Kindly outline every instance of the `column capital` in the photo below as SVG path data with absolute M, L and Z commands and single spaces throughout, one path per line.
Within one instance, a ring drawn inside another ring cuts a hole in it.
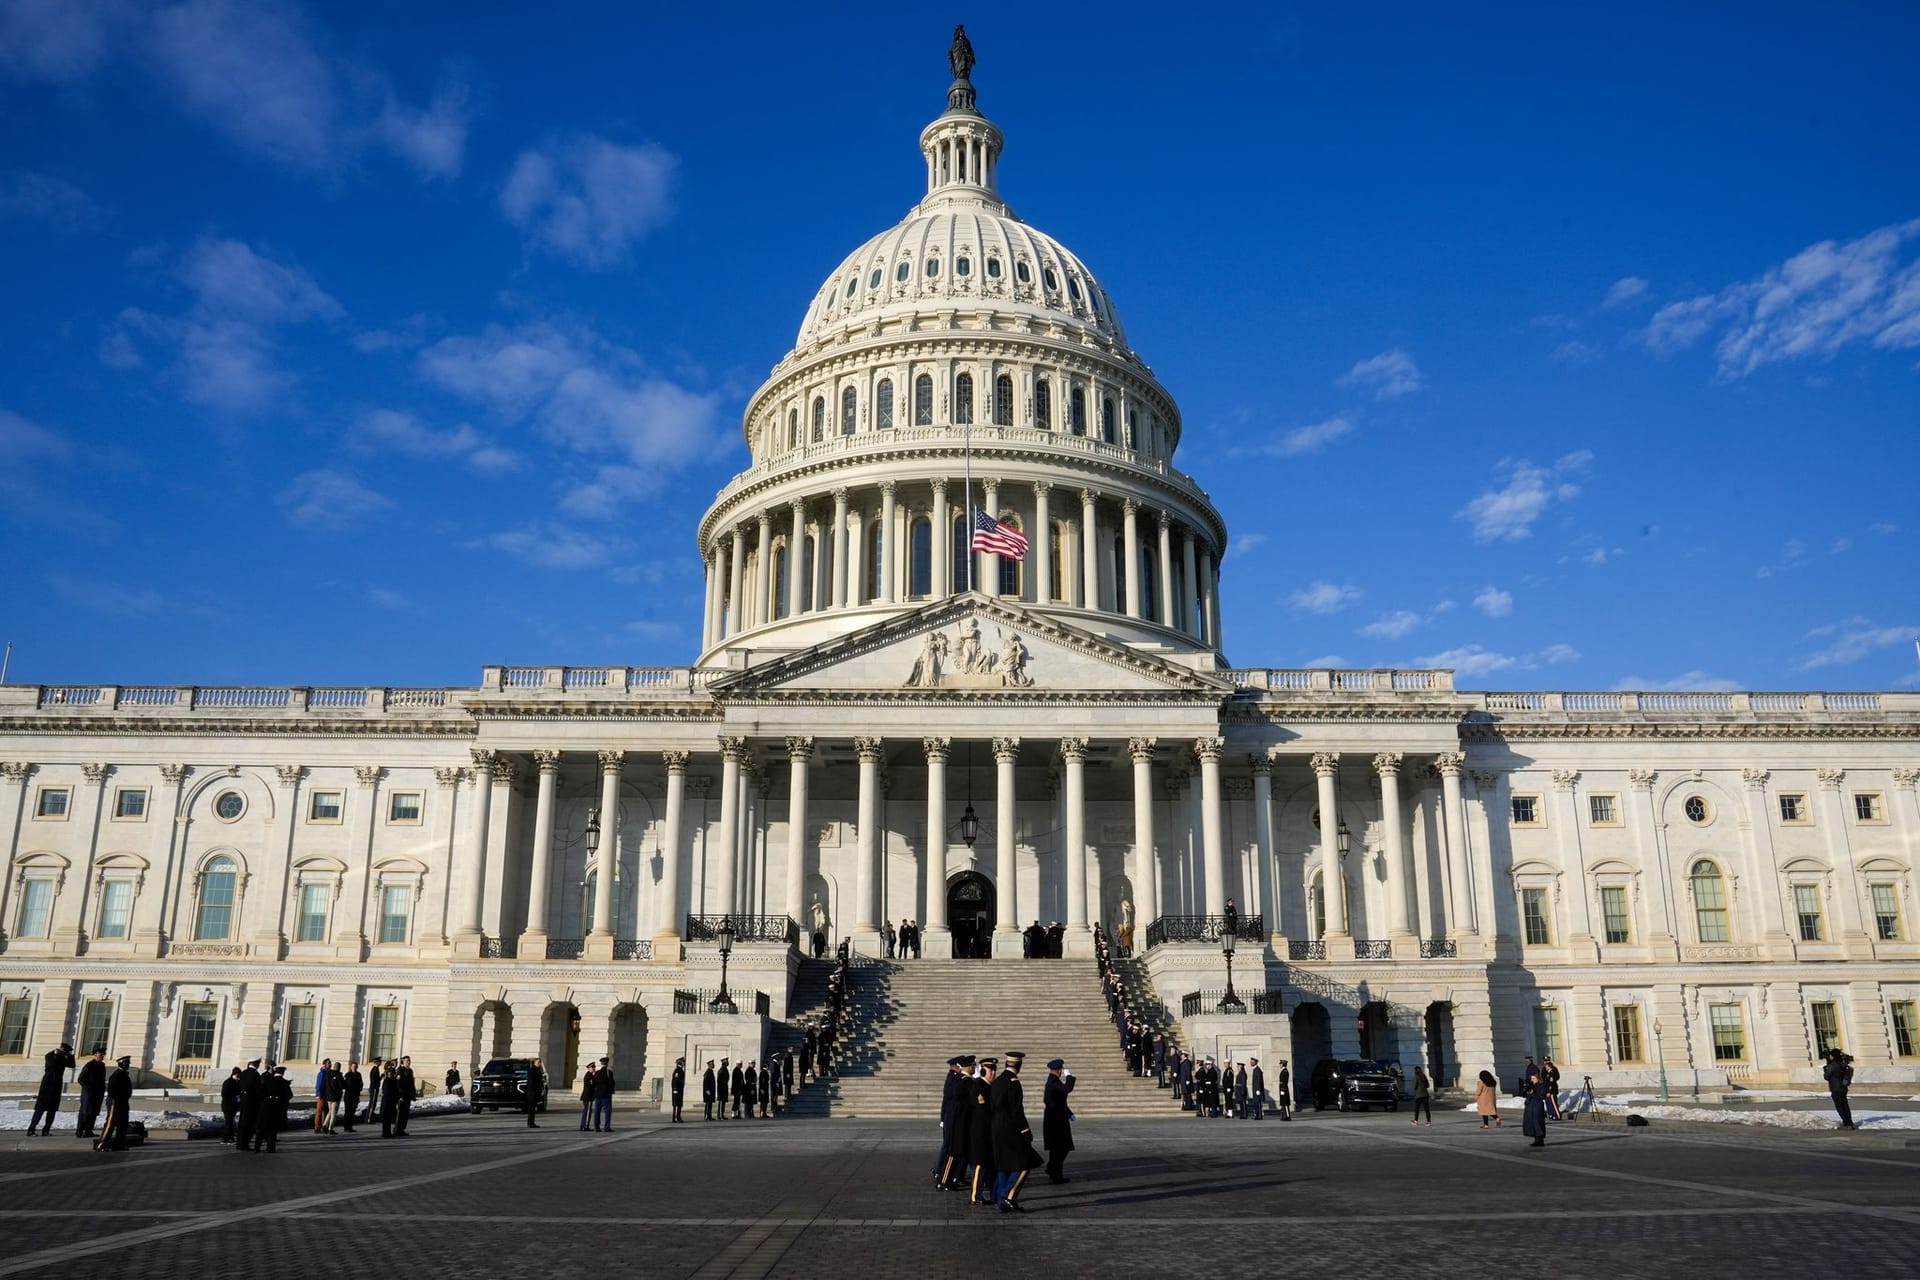
M 880 482 L 878 486 L 882 494 L 884 499 L 891 499 L 895 494 L 897 487 L 897 482 L 891 479 L 887 479 Z
M 439 788 L 446 790 L 453 790 L 458 788 L 466 773 L 464 769 L 456 768 L 435 768 L 434 773 L 435 781 Z
M 803 765 L 811 762 L 814 755 L 814 739 L 810 736 L 787 736 L 785 740 L 785 747 L 790 763 Z
M 1130 496 L 1122 500 L 1122 508 L 1125 515 L 1132 517 L 1138 513 L 1141 505 L 1137 499 Z
M 1314 773 L 1318 776 L 1331 776 L 1336 773 L 1339 759 L 1339 752 L 1319 752 L 1312 755 L 1309 762 Z
M 990 502 L 998 498 L 999 482 L 997 478 L 984 478 L 983 483 L 983 488 Z
M 1059 740 L 1058 746 L 1061 757 L 1068 762 L 1079 762 L 1084 760 L 1089 746 L 1089 739 L 1085 737 L 1064 737 Z
M 1551 775 L 1553 784 L 1556 790 L 1567 792 L 1571 792 L 1577 783 L 1580 776 L 1579 770 L 1573 769 L 1554 769 Z
M 625 752 L 621 750 L 602 750 L 597 753 L 599 769 L 602 774 L 618 774 L 623 768 Z
M 1892 768 L 1891 773 L 1892 779 L 1897 786 L 1904 789 L 1913 790 L 1920 784 L 1920 768 L 1903 766 Z
M 194 772 L 193 766 L 182 763 L 161 764 L 160 769 L 163 780 L 177 785 L 181 783 Z M 17 776 L 21 779 L 35 771 L 36 765 L 26 764 L 18 767 L 24 771 Z
M 1743 783 L 1748 789 L 1757 791 L 1764 790 L 1770 776 L 1770 771 L 1765 768 L 1745 768 L 1742 772 Z
M 1270 776 L 1273 768 L 1273 761 L 1270 755 L 1265 752 L 1250 752 L 1247 757 L 1250 772 L 1255 776 Z
M 849 498 L 849 488 L 843 485 L 834 487 L 831 491 L 831 496 L 837 506 L 845 506 Z
M 0 778 L 13 783 L 22 783 L 37 770 L 38 766 L 28 762 L 0 762 Z M 161 765 L 162 773 L 170 782 L 177 782 L 184 776 L 189 767 L 182 765 Z M 167 777 L 167 770 L 178 770 L 175 776 Z
M 281 786 L 290 788 L 296 785 L 307 773 L 306 767 L 298 764 L 284 764 L 274 766 L 278 781 Z M 163 777 L 170 782 L 182 781 L 187 771 L 186 766 L 162 766 Z M 169 770 L 177 771 L 169 777 Z
M 1016 759 L 1021 740 L 1017 737 L 997 737 L 992 740 L 991 746 L 996 762 L 1010 762 Z
M 1097 496 L 1096 492 L 1090 488 L 1082 488 L 1079 492 L 1083 507 L 1090 508 L 1094 506 Z
M 731 532 L 733 540 L 744 548 L 744 542 L 751 531 L 753 522 L 749 519 L 744 518 L 734 526 Z
M 1128 751 L 1131 758 L 1136 763 L 1152 761 L 1157 747 L 1157 737 L 1133 737 L 1128 739 Z
M 771 530 L 772 515 L 771 511 L 761 511 L 754 519 L 759 531 L 770 534 Z
M 747 740 L 744 736 L 720 735 L 718 741 L 722 758 L 737 764 L 746 763 L 748 756 Z
M 499 786 L 511 787 L 516 781 L 519 770 L 518 764 L 512 759 L 503 757 L 496 766 L 494 773 L 494 785 Z M 362 785 L 372 785 L 363 781 Z
M 947 491 L 950 483 L 947 477 L 934 477 L 929 482 L 932 491 L 937 495 L 944 495 Z M 838 493 L 845 493 L 841 489 Z
M 1650 791 L 1658 775 L 1656 770 L 1638 768 L 1628 769 L 1628 778 L 1630 786 L 1636 789 Z
M 545 749 L 533 751 L 532 757 L 538 772 L 543 774 L 550 773 L 558 773 L 562 754 L 559 750 Z
M 861 763 L 880 763 L 884 753 L 884 741 L 881 737 L 864 736 L 853 739 L 856 753 Z
M 499 753 L 495 750 L 474 748 L 469 751 L 475 770 L 491 772 L 499 762 Z
M 1032 487 L 1036 495 L 1043 495 L 1049 493 L 1054 486 L 1051 481 L 1043 480 L 1037 480 L 1033 482 Z
M 1375 771 L 1383 777 L 1396 775 L 1400 772 L 1404 759 L 1404 753 L 1398 752 L 1382 752 L 1373 756 L 1372 765 Z
M 1838 790 L 1845 778 L 1847 772 L 1841 768 L 1821 768 L 1816 770 L 1816 776 L 1818 783 L 1822 789 L 1831 790 Z
M 1484 792 L 1492 790 L 1496 787 L 1499 781 L 1499 776 L 1495 771 L 1481 770 L 1470 771 L 1470 776 L 1478 790 Z
M 386 772 L 380 765 L 363 765 L 353 767 L 357 787 L 364 789 L 375 787 Z M 496 781 L 504 771 L 510 781 L 512 764 L 503 761 L 496 770 Z
M 90 783 L 97 784 L 104 782 L 106 778 L 113 770 L 113 766 L 103 763 L 83 763 L 81 767 L 85 780 Z
M 670 775 L 682 775 L 686 773 L 692 752 L 684 750 L 665 750 L 660 753 L 666 772 Z
M 951 738 L 942 736 L 922 737 L 922 746 L 928 763 L 944 763 L 950 755 Z
M 1204 763 L 1217 764 L 1224 754 L 1225 738 L 1220 736 L 1203 736 L 1195 739 L 1194 748 L 1197 757 Z
M 1172 514 L 1168 511 L 1163 509 L 1156 512 L 1156 521 L 1160 530 L 1167 533 L 1171 530 L 1173 519 Z
M 789 501 L 790 509 L 797 515 L 802 514 L 806 505 L 806 499 L 803 497 L 795 497 Z
M 1458 777 L 1462 770 L 1465 758 L 1462 752 L 1441 752 L 1434 757 L 1432 768 L 1443 777 Z

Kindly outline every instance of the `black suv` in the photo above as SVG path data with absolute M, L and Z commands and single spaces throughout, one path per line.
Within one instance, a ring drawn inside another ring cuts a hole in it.
M 489 1061 L 473 1079 L 469 1102 L 476 1115 L 488 1109 L 524 1111 L 531 1060 L 520 1058 L 498 1058 Z M 537 1107 L 542 1112 L 547 1111 L 547 1091 L 544 1086 Z
M 1388 1110 L 1397 1110 L 1400 1098 L 1398 1079 L 1384 1061 L 1322 1059 L 1314 1068 L 1311 1079 L 1314 1108 L 1319 1111 L 1330 1105 L 1343 1112 L 1376 1104 L 1384 1105 Z

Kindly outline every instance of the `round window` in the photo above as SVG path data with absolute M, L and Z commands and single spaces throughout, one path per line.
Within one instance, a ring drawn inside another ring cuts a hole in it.
M 929 278 L 935 278 L 939 275 L 940 265 L 938 258 L 929 258 L 926 263 L 925 268 L 925 275 Z
M 881 269 L 875 268 L 871 273 L 868 288 L 873 289 L 880 287 L 883 277 L 883 273 Z
M 985 270 L 988 277 L 998 279 L 1001 275 L 1001 264 L 999 259 L 990 257 L 986 262 Z
M 214 810 L 217 817 L 224 821 L 234 821 L 245 812 L 246 804 L 244 797 L 238 791 L 225 791 L 217 798 L 214 805 Z
M 910 270 L 910 263 L 904 261 L 897 265 L 895 272 L 895 279 L 900 282 L 904 282 L 909 278 Z
M 1698 824 L 1705 824 L 1711 819 L 1711 811 L 1705 799 L 1698 795 L 1690 795 L 1686 799 L 1683 806 L 1684 812 L 1689 821 Z
M 1015 271 L 1017 280 L 1021 283 L 1030 283 L 1031 279 L 1031 274 L 1029 266 L 1024 260 L 1016 263 Z
M 1058 285 L 1057 278 L 1051 269 L 1046 269 L 1043 273 L 1043 278 L 1046 289 L 1050 291 L 1058 291 Z
M 956 259 L 955 264 L 955 271 L 956 275 L 964 277 L 970 275 L 971 269 L 971 263 L 969 257 L 961 256 Z

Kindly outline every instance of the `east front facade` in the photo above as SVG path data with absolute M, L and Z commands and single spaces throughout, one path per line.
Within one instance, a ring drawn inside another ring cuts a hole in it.
M 1708 1087 L 1818 1080 L 1817 1053 L 1844 1048 L 1863 1082 L 1920 1079 L 1920 960 L 1912 863 L 1920 844 L 1920 694 L 1467 692 L 1440 670 L 1293 670 L 1233 665 L 1220 630 L 1224 521 L 1197 480 L 1177 470 L 1179 407 L 1128 342 L 1114 300 L 1071 251 L 1016 217 L 996 189 L 1003 134 L 978 110 L 968 57 L 920 141 L 928 188 L 907 218 L 847 255 L 808 304 L 799 335 L 742 417 L 750 466 L 722 490 L 696 532 L 707 581 L 701 652 L 687 667 L 487 667 L 477 685 L 446 688 L 0 686 L 0 1077 L 25 1080 L 60 1041 L 129 1054 L 147 1082 L 195 1085 L 256 1054 L 293 1064 L 406 1052 L 422 1063 L 540 1054 L 567 1077 L 582 1059 L 613 1056 L 623 1086 L 657 1092 L 675 1057 L 756 1056 L 788 1009 L 813 940 L 874 956 L 889 923 L 918 922 L 927 956 L 1018 963 L 1030 924 L 1060 924 L 1064 963 L 1092 955 L 1094 925 L 1133 943 L 1165 1004 L 1220 981 L 1220 922 L 1239 918 L 1236 983 L 1275 993 L 1298 1072 L 1327 1056 L 1388 1057 L 1447 1081 L 1549 1055 L 1568 1080 Z M 723 968 L 742 1012 L 711 1011 Z

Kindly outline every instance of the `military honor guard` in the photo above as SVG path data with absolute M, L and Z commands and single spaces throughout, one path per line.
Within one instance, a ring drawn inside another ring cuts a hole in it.
M 684 1122 L 682 1113 L 686 1083 L 685 1057 L 677 1058 L 671 1077 L 670 1091 L 671 1097 L 671 1122 L 676 1123 Z
M 704 1120 L 713 1121 L 717 1092 L 715 1063 L 708 1059 L 703 1077 L 703 1094 Z
M 127 1149 L 128 1121 L 132 1087 L 129 1071 L 131 1056 L 121 1056 L 116 1061 L 116 1068 L 105 1080 L 106 1105 L 105 1121 L 95 1145 L 95 1151 L 123 1151 Z
M 57 1048 L 46 1052 L 44 1066 L 27 1134 L 32 1137 L 38 1130 L 42 1136 L 50 1136 L 65 1084 L 65 1073 L 76 1066 L 71 1044 L 62 1043 Z
M 1005 1055 L 1005 1065 L 995 1078 L 990 1090 L 992 1160 L 997 1173 L 994 1185 L 994 1199 L 1001 1213 L 1026 1212 L 1017 1200 L 1029 1172 L 1044 1163 L 1033 1146 L 1031 1129 L 1024 1111 L 1024 1097 L 1019 1073 L 1024 1059 L 1024 1053 L 1010 1052 Z
M 79 1070 L 77 1078 L 80 1093 L 78 1107 L 77 1136 L 83 1138 L 95 1138 L 94 1126 L 104 1103 L 107 1077 L 104 1047 L 93 1051 L 88 1060 Z
M 286 1124 L 293 1095 L 291 1083 L 286 1078 L 284 1065 L 274 1065 L 264 1079 L 262 1087 L 262 1102 L 256 1127 L 255 1152 L 263 1149 L 260 1144 L 264 1141 L 264 1152 L 276 1153 L 278 1135 Z
M 1075 1084 L 1074 1076 L 1062 1059 L 1056 1058 L 1048 1061 L 1048 1075 L 1045 1083 L 1043 1107 L 1043 1142 L 1048 1153 L 1047 1170 L 1050 1183 L 1061 1184 L 1070 1181 L 1063 1171 L 1066 1157 L 1074 1148 L 1071 1126 L 1074 1116 L 1067 1102 Z

